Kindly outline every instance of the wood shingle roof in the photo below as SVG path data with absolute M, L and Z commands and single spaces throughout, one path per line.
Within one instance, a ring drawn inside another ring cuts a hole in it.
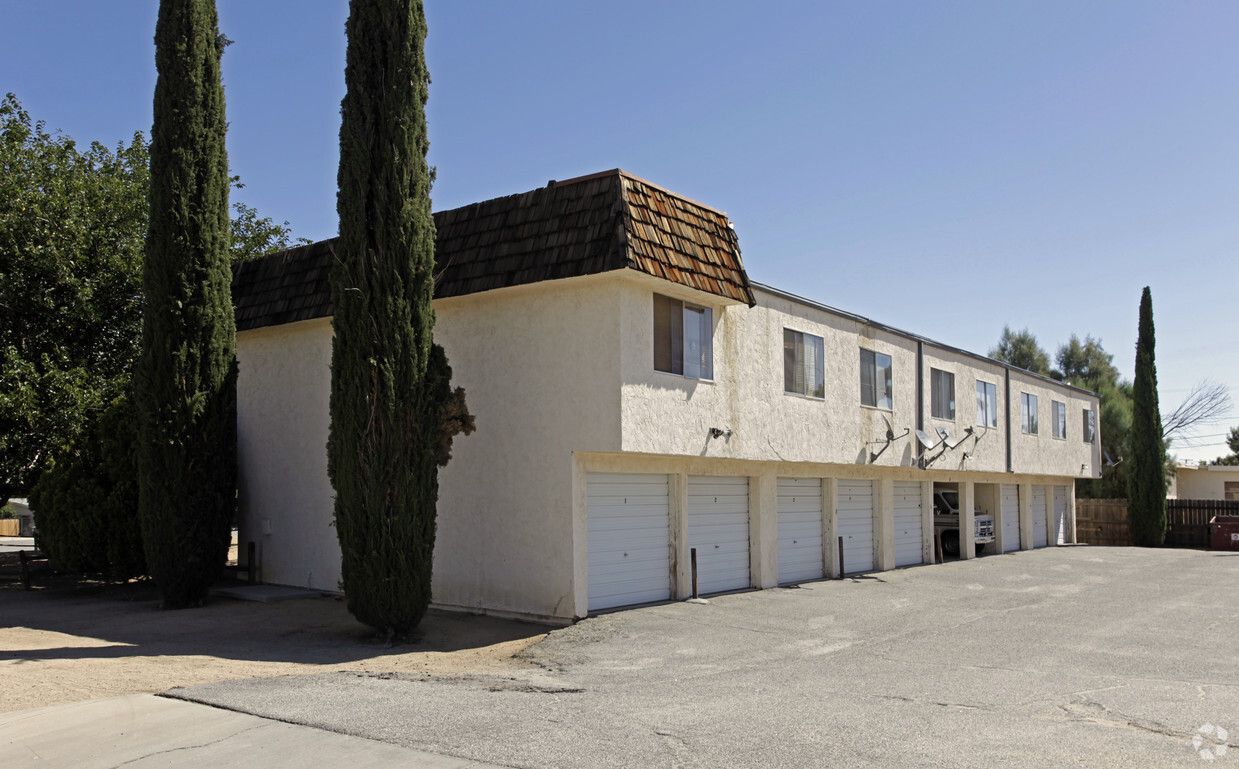
M 551 182 L 547 187 L 436 213 L 436 298 L 459 296 L 488 290 L 628 268 L 752 306 L 754 298 L 740 256 L 738 239 L 724 213 L 676 195 L 618 169 L 562 182 Z M 336 240 L 332 239 L 244 262 L 234 269 L 233 293 L 238 331 L 328 316 L 331 312 L 329 275 Z

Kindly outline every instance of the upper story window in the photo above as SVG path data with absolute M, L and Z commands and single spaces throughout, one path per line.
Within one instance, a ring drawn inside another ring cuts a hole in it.
M 698 379 L 713 379 L 712 354 L 713 339 L 712 312 L 710 308 L 691 305 L 680 300 L 654 294 L 654 366 L 655 370 Z
M 784 374 L 785 392 L 799 394 L 817 398 L 824 398 L 824 340 L 820 337 L 784 328 Z
M 931 368 L 931 415 L 935 418 L 950 420 L 954 420 L 956 415 L 955 394 L 955 377 L 953 373 Z
M 1095 443 L 1096 429 L 1096 412 L 1091 409 L 1083 409 L 1083 442 L 1091 444 Z
M 1058 401 L 1052 401 L 1052 421 L 1053 437 L 1057 439 L 1066 439 L 1066 404 Z
M 1038 423 L 1038 411 L 1037 396 L 1026 393 L 1021 393 L 1021 424 L 1022 432 L 1026 434 L 1038 434 L 1039 430 Z
M 860 371 L 861 401 L 862 405 L 875 407 L 889 410 L 893 408 L 893 381 L 891 356 L 861 348 L 860 353 Z
M 977 421 L 980 426 L 996 428 L 998 424 L 998 418 L 996 404 L 996 384 L 988 383 L 977 379 L 976 383 L 977 403 Z

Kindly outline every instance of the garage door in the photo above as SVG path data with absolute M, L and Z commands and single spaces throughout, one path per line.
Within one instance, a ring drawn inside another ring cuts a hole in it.
M 1056 534 L 1056 543 L 1061 544 L 1068 544 L 1070 527 L 1067 518 L 1068 496 L 1068 486 L 1055 486 L 1053 491 L 1054 527 Z
M 921 484 L 917 482 L 894 482 L 894 518 L 895 560 L 896 566 L 905 566 L 923 563 L 923 541 L 921 499 Z
M 844 567 L 847 573 L 872 571 L 874 567 L 873 536 L 873 514 L 874 498 L 872 481 L 851 481 L 839 480 L 837 484 L 837 533 L 843 540 Z
M 698 592 L 704 594 L 751 587 L 749 564 L 749 544 L 748 479 L 744 477 L 688 477 L 688 529 L 689 547 L 697 550 Z
M 671 599 L 670 542 L 668 507 L 668 480 L 666 475 L 588 474 L 587 479 L 588 582 L 588 605 L 591 610 Z
M 1019 509 L 1019 501 L 1018 486 L 1014 484 L 1002 484 L 1001 489 L 1001 503 L 1003 542 L 1003 551 L 1008 552 L 1020 549 Z
M 778 478 L 778 580 L 782 584 L 823 578 L 824 574 L 822 528 L 821 479 L 791 478 Z
M 1046 547 L 1048 543 L 1047 496 L 1047 486 L 1033 486 L 1031 490 L 1031 509 L 1033 529 L 1033 544 L 1035 548 Z

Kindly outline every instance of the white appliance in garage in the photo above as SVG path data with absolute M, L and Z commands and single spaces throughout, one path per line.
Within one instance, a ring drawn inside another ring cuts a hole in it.
M 897 481 L 894 484 L 894 517 L 895 563 L 897 567 L 914 565 L 923 563 L 923 529 L 921 483 Z
M 1018 484 L 1001 484 L 1001 509 L 1003 540 L 1003 551 L 1008 552 L 1020 549 L 1019 504 Z
M 843 539 L 843 568 L 849 573 L 872 571 L 874 567 L 874 527 L 873 523 L 874 495 L 873 482 L 869 480 L 838 480 L 837 485 L 836 520 L 837 535 Z
M 1034 548 L 1046 547 L 1048 543 L 1048 512 L 1047 487 L 1043 485 L 1036 485 L 1031 487 L 1031 509 L 1033 532 L 1033 544 Z
M 671 599 L 671 569 L 668 476 L 662 475 L 611 474 L 592 473 L 587 476 L 588 585 L 588 607 L 590 611 L 662 600 Z
M 749 494 L 747 477 L 722 477 L 688 476 L 688 531 L 689 547 L 697 549 L 698 593 L 703 594 L 751 588 L 749 549 Z
M 778 581 L 782 584 L 818 579 L 824 576 L 822 529 L 821 478 L 779 478 L 777 487 L 778 507 Z

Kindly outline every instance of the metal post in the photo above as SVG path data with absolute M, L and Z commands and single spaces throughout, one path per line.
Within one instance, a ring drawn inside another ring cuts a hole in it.
M 839 578 L 842 579 L 845 573 L 843 542 L 843 537 L 839 535 L 838 540 L 839 566 Z
M 691 575 L 692 583 L 692 599 L 699 599 L 698 590 L 698 580 L 697 557 L 697 552 L 696 548 L 691 548 L 690 551 Z

